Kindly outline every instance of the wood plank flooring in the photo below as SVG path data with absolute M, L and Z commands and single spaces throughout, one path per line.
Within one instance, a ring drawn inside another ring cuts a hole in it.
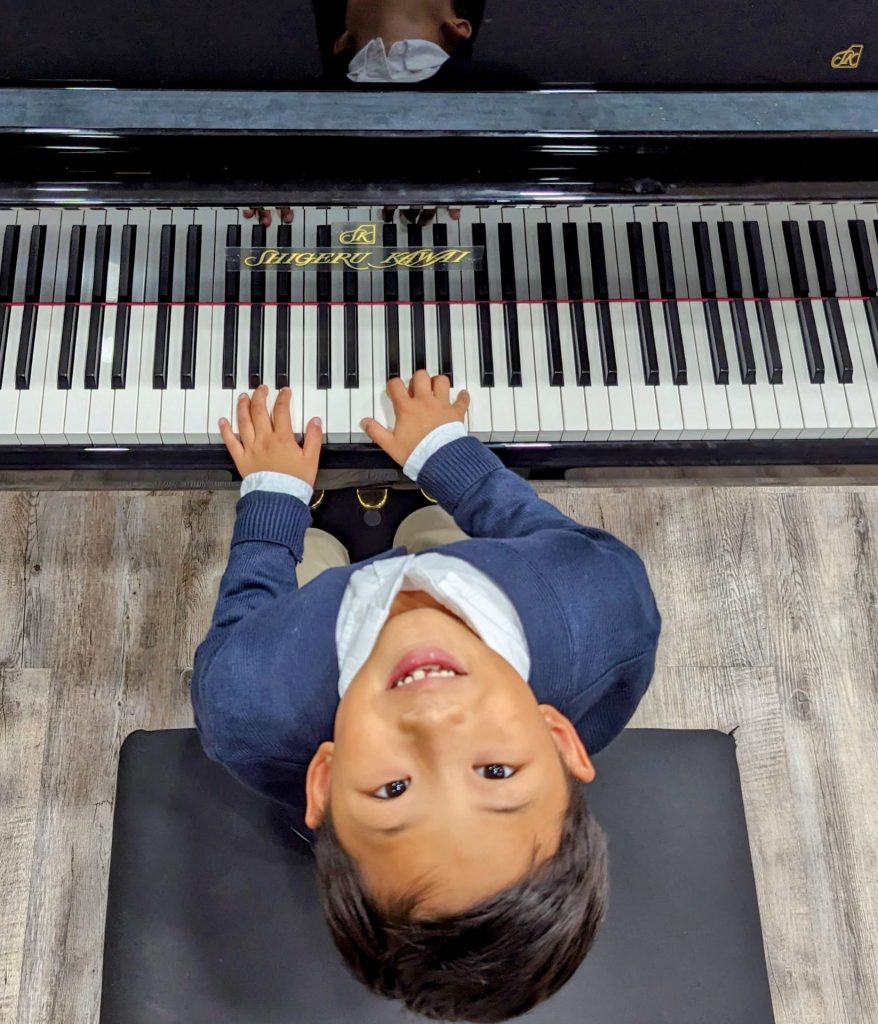
M 647 563 L 665 623 L 655 680 L 632 725 L 735 730 L 777 1024 L 868 1024 L 878 1017 L 878 494 L 868 485 L 775 486 L 589 486 L 543 486 L 543 495 L 579 520 L 604 526 L 639 550 Z M 233 524 L 236 492 L 5 491 L 0 492 L 0 960 L 0 1024 L 97 1024 L 99 1010 L 102 945 L 117 759 L 122 740 L 133 730 L 192 726 L 186 674 L 209 622 Z

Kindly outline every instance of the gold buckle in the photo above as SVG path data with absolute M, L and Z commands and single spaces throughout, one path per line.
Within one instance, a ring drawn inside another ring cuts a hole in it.
M 323 503 L 325 499 L 326 493 L 325 489 L 321 489 L 318 496 L 315 501 L 312 496 L 312 501 L 309 506 L 310 510 L 314 511 L 320 508 Z
M 363 509 L 370 511 L 377 511 L 383 509 L 387 504 L 389 497 L 389 488 L 381 488 L 365 489 L 357 488 L 356 493 L 357 501 Z M 370 495 L 381 495 L 374 501 Z

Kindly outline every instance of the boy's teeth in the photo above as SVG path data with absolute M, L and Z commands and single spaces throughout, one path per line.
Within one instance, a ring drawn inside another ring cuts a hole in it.
M 417 669 L 396 682 L 394 688 L 408 684 L 426 678 L 449 678 L 458 675 L 452 670 L 448 669 L 444 669 L 439 666 L 426 666 Z

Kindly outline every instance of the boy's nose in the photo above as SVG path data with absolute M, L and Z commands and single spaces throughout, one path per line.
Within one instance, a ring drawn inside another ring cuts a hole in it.
M 466 712 L 460 704 L 452 703 L 425 703 L 423 705 L 411 708 L 400 716 L 400 726 L 405 730 L 416 732 L 431 731 L 437 729 L 446 729 L 450 727 L 463 724 L 466 717 Z

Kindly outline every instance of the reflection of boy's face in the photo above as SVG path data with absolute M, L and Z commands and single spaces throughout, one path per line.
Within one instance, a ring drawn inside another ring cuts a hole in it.
M 346 33 L 335 43 L 335 53 L 339 54 L 347 50 L 358 51 L 373 39 L 382 38 L 388 48 L 395 42 L 407 39 L 424 39 L 435 43 L 451 52 L 458 43 L 472 36 L 472 24 L 456 16 L 452 0 L 347 0 Z
M 410 602 L 386 622 L 372 653 L 341 700 L 335 722 L 335 742 L 323 744 L 308 767 L 306 824 L 316 829 L 330 801 L 335 829 L 345 850 L 356 861 L 369 890 L 377 900 L 401 894 L 425 880 L 431 886 L 417 913 L 451 914 L 466 909 L 527 875 L 535 848 L 538 862 L 555 853 L 569 796 L 562 761 L 576 778 L 590 783 L 595 771 L 570 720 L 548 705 L 538 705 L 530 687 L 512 667 L 457 618 L 428 600 Z M 402 658 L 425 650 L 431 660 L 443 651 L 466 674 L 423 681 L 417 689 L 389 688 Z

